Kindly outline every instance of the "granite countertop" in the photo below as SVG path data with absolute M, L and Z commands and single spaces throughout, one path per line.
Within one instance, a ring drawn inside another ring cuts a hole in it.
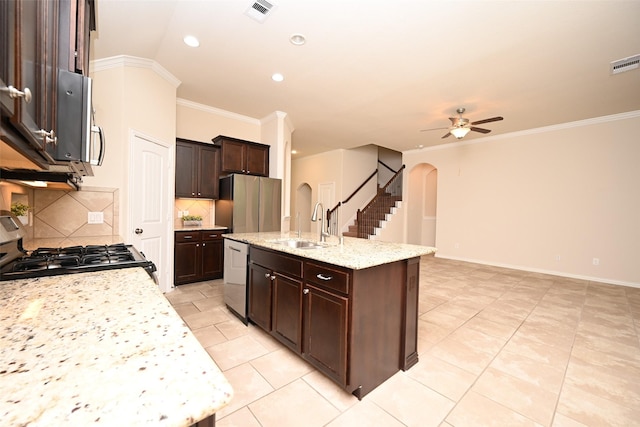
M 295 232 L 271 232 L 267 233 L 241 233 L 225 234 L 224 237 L 258 246 L 328 263 L 335 265 L 353 269 L 362 269 L 437 252 L 435 247 L 386 242 L 348 237 L 344 237 L 343 244 L 340 244 L 338 237 L 334 236 L 327 237 L 327 243 L 324 247 L 315 249 L 304 249 L 288 247 L 277 242 L 283 240 L 292 239 L 305 240 L 318 242 L 318 233 L 302 233 L 300 238 Z
M 227 228 L 228 227 L 217 225 L 206 224 L 195 226 L 185 226 L 181 224 L 178 226 L 174 226 L 174 231 L 190 231 L 213 230 L 226 230 Z
M 145 271 L 139 267 L 0 282 L 0 383 L 3 397 L 0 401 L 0 417 L 2 426 L 188 426 L 215 413 L 232 399 L 233 391 L 224 376 Z

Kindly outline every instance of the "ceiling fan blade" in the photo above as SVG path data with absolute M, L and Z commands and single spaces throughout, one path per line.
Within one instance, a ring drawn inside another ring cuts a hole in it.
M 420 132 L 430 131 L 437 130 L 448 129 L 448 127 L 438 127 L 440 128 L 436 128 L 424 129 L 420 130 Z
M 448 137 L 452 134 L 449 132 L 443 136 L 442 135 L 442 139 L 443 139 Z
M 482 124 L 491 122 L 503 120 L 503 117 L 499 116 L 491 118 L 490 118 L 473 122 L 470 124 L 473 125 Z
M 491 130 L 487 129 L 479 128 L 471 126 L 470 129 L 472 131 L 483 133 L 485 134 L 491 132 Z

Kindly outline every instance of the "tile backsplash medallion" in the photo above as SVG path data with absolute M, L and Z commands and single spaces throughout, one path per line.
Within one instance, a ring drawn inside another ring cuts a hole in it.
M 117 189 L 109 189 L 93 188 L 89 190 L 83 189 L 79 191 L 47 190 L 34 190 L 33 211 L 33 238 L 37 239 L 46 238 L 62 238 L 96 236 L 112 236 L 118 232 L 118 203 L 119 197 Z M 88 224 L 89 212 L 101 212 L 103 216 L 103 223 L 97 224 Z

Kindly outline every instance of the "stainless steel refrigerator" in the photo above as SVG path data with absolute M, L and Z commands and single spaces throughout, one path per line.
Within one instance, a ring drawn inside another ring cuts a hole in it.
M 257 232 L 280 231 L 281 227 L 281 179 L 234 174 L 220 179 L 220 199 L 215 202 L 215 224 L 228 227 L 232 233 L 248 233 Z
M 220 179 L 220 199 L 216 201 L 215 208 L 216 224 L 228 227 L 232 233 L 242 233 L 280 231 L 281 227 L 281 180 L 277 179 L 244 175 L 232 175 Z M 231 311 L 247 325 L 247 310 L 248 244 L 226 238 L 224 248 L 224 302 Z

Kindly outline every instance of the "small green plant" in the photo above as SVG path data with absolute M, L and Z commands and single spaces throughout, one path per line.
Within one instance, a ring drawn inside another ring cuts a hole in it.
M 202 220 L 202 216 L 196 215 L 186 215 L 182 217 L 183 221 L 200 221 Z
M 14 202 L 11 206 L 11 213 L 16 216 L 25 216 L 28 212 L 30 208 L 26 205 L 19 202 Z

